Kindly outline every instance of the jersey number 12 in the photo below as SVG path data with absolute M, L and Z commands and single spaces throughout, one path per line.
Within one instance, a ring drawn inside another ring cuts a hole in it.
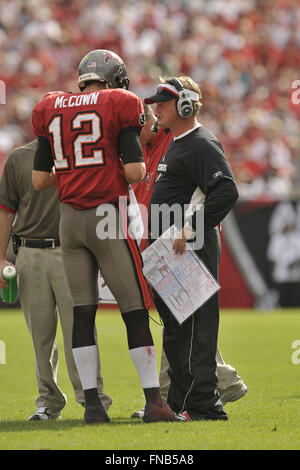
M 77 133 L 72 142 L 74 168 L 80 168 L 86 166 L 100 166 L 105 165 L 104 153 L 104 149 L 102 148 L 93 149 L 90 154 L 87 155 L 85 151 L 85 146 L 88 144 L 97 145 L 103 137 L 102 126 L 102 117 L 95 112 L 82 112 L 75 115 L 71 121 L 71 131 L 82 131 L 82 133 Z M 53 149 L 55 161 L 55 168 L 58 170 L 63 170 L 70 169 L 69 160 L 66 156 L 64 150 L 63 127 L 62 122 L 64 116 L 60 115 L 55 115 L 48 125 L 48 131 L 52 137 Z M 90 123 L 90 132 L 83 131 L 83 123 Z

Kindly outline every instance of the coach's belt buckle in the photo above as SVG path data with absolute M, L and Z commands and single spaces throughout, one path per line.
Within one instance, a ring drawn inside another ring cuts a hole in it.
M 51 242 L 51 248 L 55 248 L 55 239 L 46 239 L 43 241 L 50 242 Z

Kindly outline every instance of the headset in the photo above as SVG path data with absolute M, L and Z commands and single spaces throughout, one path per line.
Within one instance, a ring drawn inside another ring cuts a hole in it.
M 184 89 L 180 81 L 176 78 L 171 77 L 166 82 L 174 86 L 178 92 L 179 96 L 179 97 L 176 103 L 177 111 L 179 115 L 183 118 L 188 118 L 192 116 L 193 112 L 193 105 L 191 100 L 187 97 L 186 96 L 183 90 L 185 90 Z

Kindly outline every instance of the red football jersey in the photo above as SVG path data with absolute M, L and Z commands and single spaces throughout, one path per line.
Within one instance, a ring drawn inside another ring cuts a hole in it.
M 141 128 L 144 123 L 143 106 L 142 101 L 131 92 L 123 89 L 106 89 L 85 93 L 75 93 L 53 92 L 49 93 L 37 104 L 33 110 L 32 118 L 33 130 L 38 137 L 46 137 L 50 142 L 54 159 L 59 197 L 60 201 L 80 210 L 95 207 L 101 203 L 117 202 L 120 196 L 128 196 L 128 184 L 125 179 L 118 143 L 120 132 L 130 127 L 136 127 Z
M 143 151 L 144 161 L 146 165 L 146 173 L 143 179 L 139 182 L 133 185 L 132 186 L 138 203 L 146 207 L 141 208 L 141 214 L 145 230 L 140 245 L 140 250 L 141 252 L 148 247 L 148 212 L 150 209 L 150 201 L 154 183 L 155 183 L 158 165 L 166 152 L 173 138 L 173 133 L 161 128 L 156 135 L 152 138 L 151 142 L 143 147 Z
M 132 186 L 134 190 L 136 198 L 139 204 L 142 204 L 149 208 L 153 186 L 155 182 L 157 170 L 158 165 L 161 160 L 166 152 L 171 141 L 173 137 L 173 133 L 161 128 L 157 133 L 152 139 L 151 142 L 143 147 L 143 152 L 144 160 L 146 167 L 146 173 L 143 179 L 139 182 L 133 185 Z

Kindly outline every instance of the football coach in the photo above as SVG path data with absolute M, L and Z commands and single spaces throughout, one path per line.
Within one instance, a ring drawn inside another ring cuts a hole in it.
M 238 192 L 234 177 L 226 158 L 221 144 L 215 136 L 197 120 L 201 105 L 201 91 L 197 84 L 189 77 L 170 78 L 162 79 L 154 95 L 144 100 L 146 104 L 153 104 L 159 127 L 172 129 L 174 137 L 159 165 L 151 199 L 151 214 L 149 224 L 152 241 L 166 229 L 161 227 L 166 220 L 161 220 L 154 231 L 153 207 L 167 204 L 170 208 L 176 204 L 181 206 L 183 215 L 180 224 L 181 231 L 173 246 L 175 253 L 182 254 L 185 250 L 187 241 L 201 235 L 200 231 L 204 231 L 204 243 L 201 248 L 194 250 L 218 281 L 220 253 L 220 222 L 233 207 L 238 198 Z M 228 420 L 217 390 L 216 359 L 219 318 L 219 304 L 218 293 L 212 297 L 180 326 L 176 319 L 158 296 L 154 294 L 156 307 L 164 323 L 163 346 L 170 364 L 169 373 L 171 381 L 168 396 L 168 403 L 171 409 L 187 420 Z M 199 219 L 197 212 L 204 209 L 204 226 L 197 227 Z M 176 222 L 170 217 L 170 224 Z M 186 206 L 190 209 L 184 213 Z

